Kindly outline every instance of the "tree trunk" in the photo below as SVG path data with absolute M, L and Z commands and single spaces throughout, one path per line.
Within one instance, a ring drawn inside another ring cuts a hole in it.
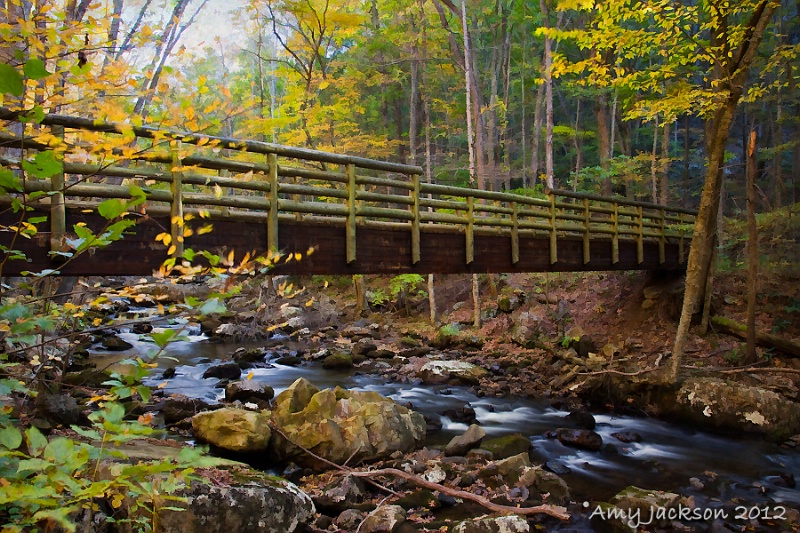
M 608 102 L 607 93 L 601 91 L 596 100 L 595 109 L 595 113 L 597 121 L 598 149 L 598 157 L 600 167 L 605 170 L 609 170 L 610 142 L 610 134 L 608 111 Z M 601 191 L 603 195 L 610 196 L 612 193 L 612 186 L 611 177 L 606 177 L 601 185 Z
M 651 202 L 655 204 L 658 200 L 658 174 L 657 163 L 658 158 L 657 156 L 658 132 L 659 120 L 657 114 L 654 120 L 653 141 L 651 160 L 651 184 L 652 188 L 651 195 Z
M 764 0 L 755 9 L 745 30 L 750 39 L 745 39 L 740 49 L 722 58 L 727 67 L 722 71 L 729 73 L 727 78 L 719 80 L 719 91 L 727 90 L 727 94 L 715 113 L 708 144 L 708 167 L 693 235 L 687 269 L 686 286 L 680 320 L 676 334 L 668 380 L 673 383 L 677 381 L 692 316 L 700 299 L 704 293 L 710 267 L 718 210 L 718 204 L 722 180 L 725 147 L 736 108 L 743 92 L 748 73 L 766 28 L 777 6 Z M 712 27 L 711 34 L 716 34 L 719 28 Z M 727 41 L 727 35 L 722 33 L 721 38 Z
M 542 12 L 543 22 L 545 30 L 544 74 L 546 112 L 545 166 L 546 168 L 545 180 L 546 190 L 555 189 L 554 178 L 553 145 L 553 105 L 552 82 L 552 41 L 549 31 L 550 27 L 549 14 L 549 8 L 547 0 L 540 0 L 540 5 Z
M 481 308 L 479 288 L 479 281 L 478 274 L 472 274 L 472 285 L 473 307 L 473 324 L 475 328 L 480 328 L 481 324 Z
M 751 129 L 747 151 L 747 215 L 748 237 L 747 245 L 748 277 L 747 320 L 747 354 L 744 360 L 744 364 L 754 364 L 757 358 L 756 351 L 756 337 L 755 322 L 756 302 L 758 290 L 758 236 L 755 215 L 756 192 L 755 188 L 756 166 L 756 131 Z
M 663 127 L 663 131 L 661 153 L 661 167 L 660 200 L 660 204 L 665 205 L 669 205 L 669 180 L 668 176 L 670 163 L 669 161 L 670 129 L 670 123 L 665 121 Z
M 531 172 L 531 179 L 528 186 L 533 188 L 539 179 L 540 167 L 540 146 L 543 120 L 542 113 L 542 108 L 544 101 L 544 84 L 540 84 L 537 90 L 537 97 L 534 110 L 534 121 L 532 137 Z

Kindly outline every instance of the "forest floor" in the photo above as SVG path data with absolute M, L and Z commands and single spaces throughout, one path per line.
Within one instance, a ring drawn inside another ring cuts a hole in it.
M 434 339 L 442 325 L 452 324 L 459 328 L 461 337 L 475 336 L 480 342 L 464 352 L 467 360 L 487 368 L 495 365 L 516 370 L 489 384 L 496 389 L 483 391 L 488 394 L 569 397 L 581 391 L 575 380 L 558 381 L 568 365 L 553 365 L 553 354 L 563 352 L 583 335 L 591 339 L 589 350 L 606 359 L 599 372 L 648 373 L 665 367 L 671 354 L 676 331 L 683 287 L 681 276 L 661 276 L 640 272 L 591 272 L 585 273 L 524 274 L 481 276 L 481 306 L 483 318 L 481 328 L 474 328 L 470 276 L 437 276 L 435 289 L 439 325 L 431 325 L 428 301 L 422 294 L 411 298 L 408 307 L 396 302 L 377 306 L 377 310 L 356 315 L 354 293 L 348 279 L 323 280 L 328 286 L 321 290 L 336 302 L 343 313 L 341 320 L 356 322 L 360 319 L 387 324 L 400 335 L 409 334 Z M 737 337 L 710 329 L 706 336 L 698 336 L 693 326 L 683 363 L 684 373 L 709 375 L 721 370 L 726 379 L 774 390 L 795 401 L 800 400 L 800 359 L 759 346 L 757 366 L 775 371 L 738 372 L 746 352 L 746 343 Z M 757 330 L 800 343 L 800 272 L 783 272 L 765 274 L 760 278 L 756 322 Z M 715 278 L 711 313 L 742 323 L 746 322 L 747 280 L 743 272 L 723 272 Z M 367 295 L 389 293 L 388 278 L 367 279 Z M 498 310 L 510 297 L 517 307 L 511 313 Z M 315 278 L 306 287 L 313 295 L 321 278 Z M 519 326 L 526 326 L 524 338 Z

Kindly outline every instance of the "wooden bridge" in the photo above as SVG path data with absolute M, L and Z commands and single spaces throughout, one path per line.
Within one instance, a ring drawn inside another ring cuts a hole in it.
M 2 276 L 54 270 L 63 275 L 151 275 L 171 256 L 177 264 L 203 250 L 228 260 L 275 250 L 282 252 L 274 273 L 321 274 L 477 273 L 610 270 L 674 270 L 684 268 L 695 212 L 684 209 L 559 190 L 535 197 L 426 183 L 419 167 L 260 142 L 107 123 L 74 117 L 48 114 L 40 124 L 20 124 L 18 114 L 0 107 L 0 120 L 7 126 L 0 130 L 1 191 L 0 224 Z M 104 199 L 128 199 L 145 196 L 145 203 L 128 207 L 122 215 L 128 221 L 122 239 L 105 247 L 85 235 L 103 236 L 119 218 L 98 207 Z

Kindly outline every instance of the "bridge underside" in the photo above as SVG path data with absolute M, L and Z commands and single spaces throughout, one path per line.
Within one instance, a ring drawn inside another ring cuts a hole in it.
M 642 263 L 637 262 L 636 241 L 619 240 L 618 262 L 612 263 L 612 240 L 593 237 L 590 244 L 590 261 L 584 262 L 583 243 L 580 237 L 559 236 L 557 243 L 557 261 L 551 264 L 549 235 L 519 236 L 519 261 L 512 262 L 512 243 L 509 235 L 483 235 L 476 230 L 474 238 L 474 260 L 467 265 L 465 232 L 442 232 L 433 227 L 421 227 L 420 262 L 412 265 L 412 244 L 410 231 L 381 227 L 358 226 L 356 233 L 356 260 L 348 265 L 346 258 L 346 233 L 344 227 L 328 221 L 299 221 L 282 219 L 279 224 L 279 243 L 282 252 L 302 253 L 301 261 L 280 262 L 274 269 L 275 274 L 328 274 L 332 275 L 424 273 L 493 273 L 626 270 L 684 270 L 688 246 L 682 255 L 678 242 L 666 242 L 665 247 L 665 262 L 659 263 L 659 247 L 657 242 L 644 242 Z M 3 269 L 3 275 L 17 275 L 25 271 L 38 272 L 47 269 L 59 269 L 60 275 L 152 275 L 166 258 L 166 247 L 155 239 L 158 234 L 169 231 L 169 217 L 165 215 L 137 215 L 137 227 L 122 240 L 102 249 L 91 250 L 62 265 L 49 259 L 49 233 L 41 232 L 31 239 L 18 238 L 13 244 L 0 239 L 1 244 L 25 253 L 30 261 L 7 261 Z M 247 253 L 265 253 L 268 229 L 264 220 L 253 216 L 253 220 L 212 220 L 213 231 L 203 235 L 194 234 L 186 239 L 185 246 L 196 251 L 207 250 L 222 256 L 233 250 L 237 261 Z M 106 223 L 97 214 L 67 210 L 67 228 L 81 221 L 97 231 Z M 0 217 L 0 224 L 19 223 L 8 213 Z M 194 219 L 190 224 L 197 228 L 210 221 Z M 314 254 L 307 255 L 308 248 L 314 248 Z

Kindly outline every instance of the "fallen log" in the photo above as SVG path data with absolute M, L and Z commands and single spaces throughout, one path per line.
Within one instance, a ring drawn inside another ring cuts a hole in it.
M 800 357 L 800 343 L 795 342 L 775 335 L 761 332 L 756 332 L 756 344 L 763 347 L 772 348 L 794 357 Z M 723 317 L 712 317 L 711 322 L 714 327 L 721 332 L 733 335 L 739 338 L 746 340 L 747 336 L 747 327 L 743 324 L 737 322 L 731 319 Z

